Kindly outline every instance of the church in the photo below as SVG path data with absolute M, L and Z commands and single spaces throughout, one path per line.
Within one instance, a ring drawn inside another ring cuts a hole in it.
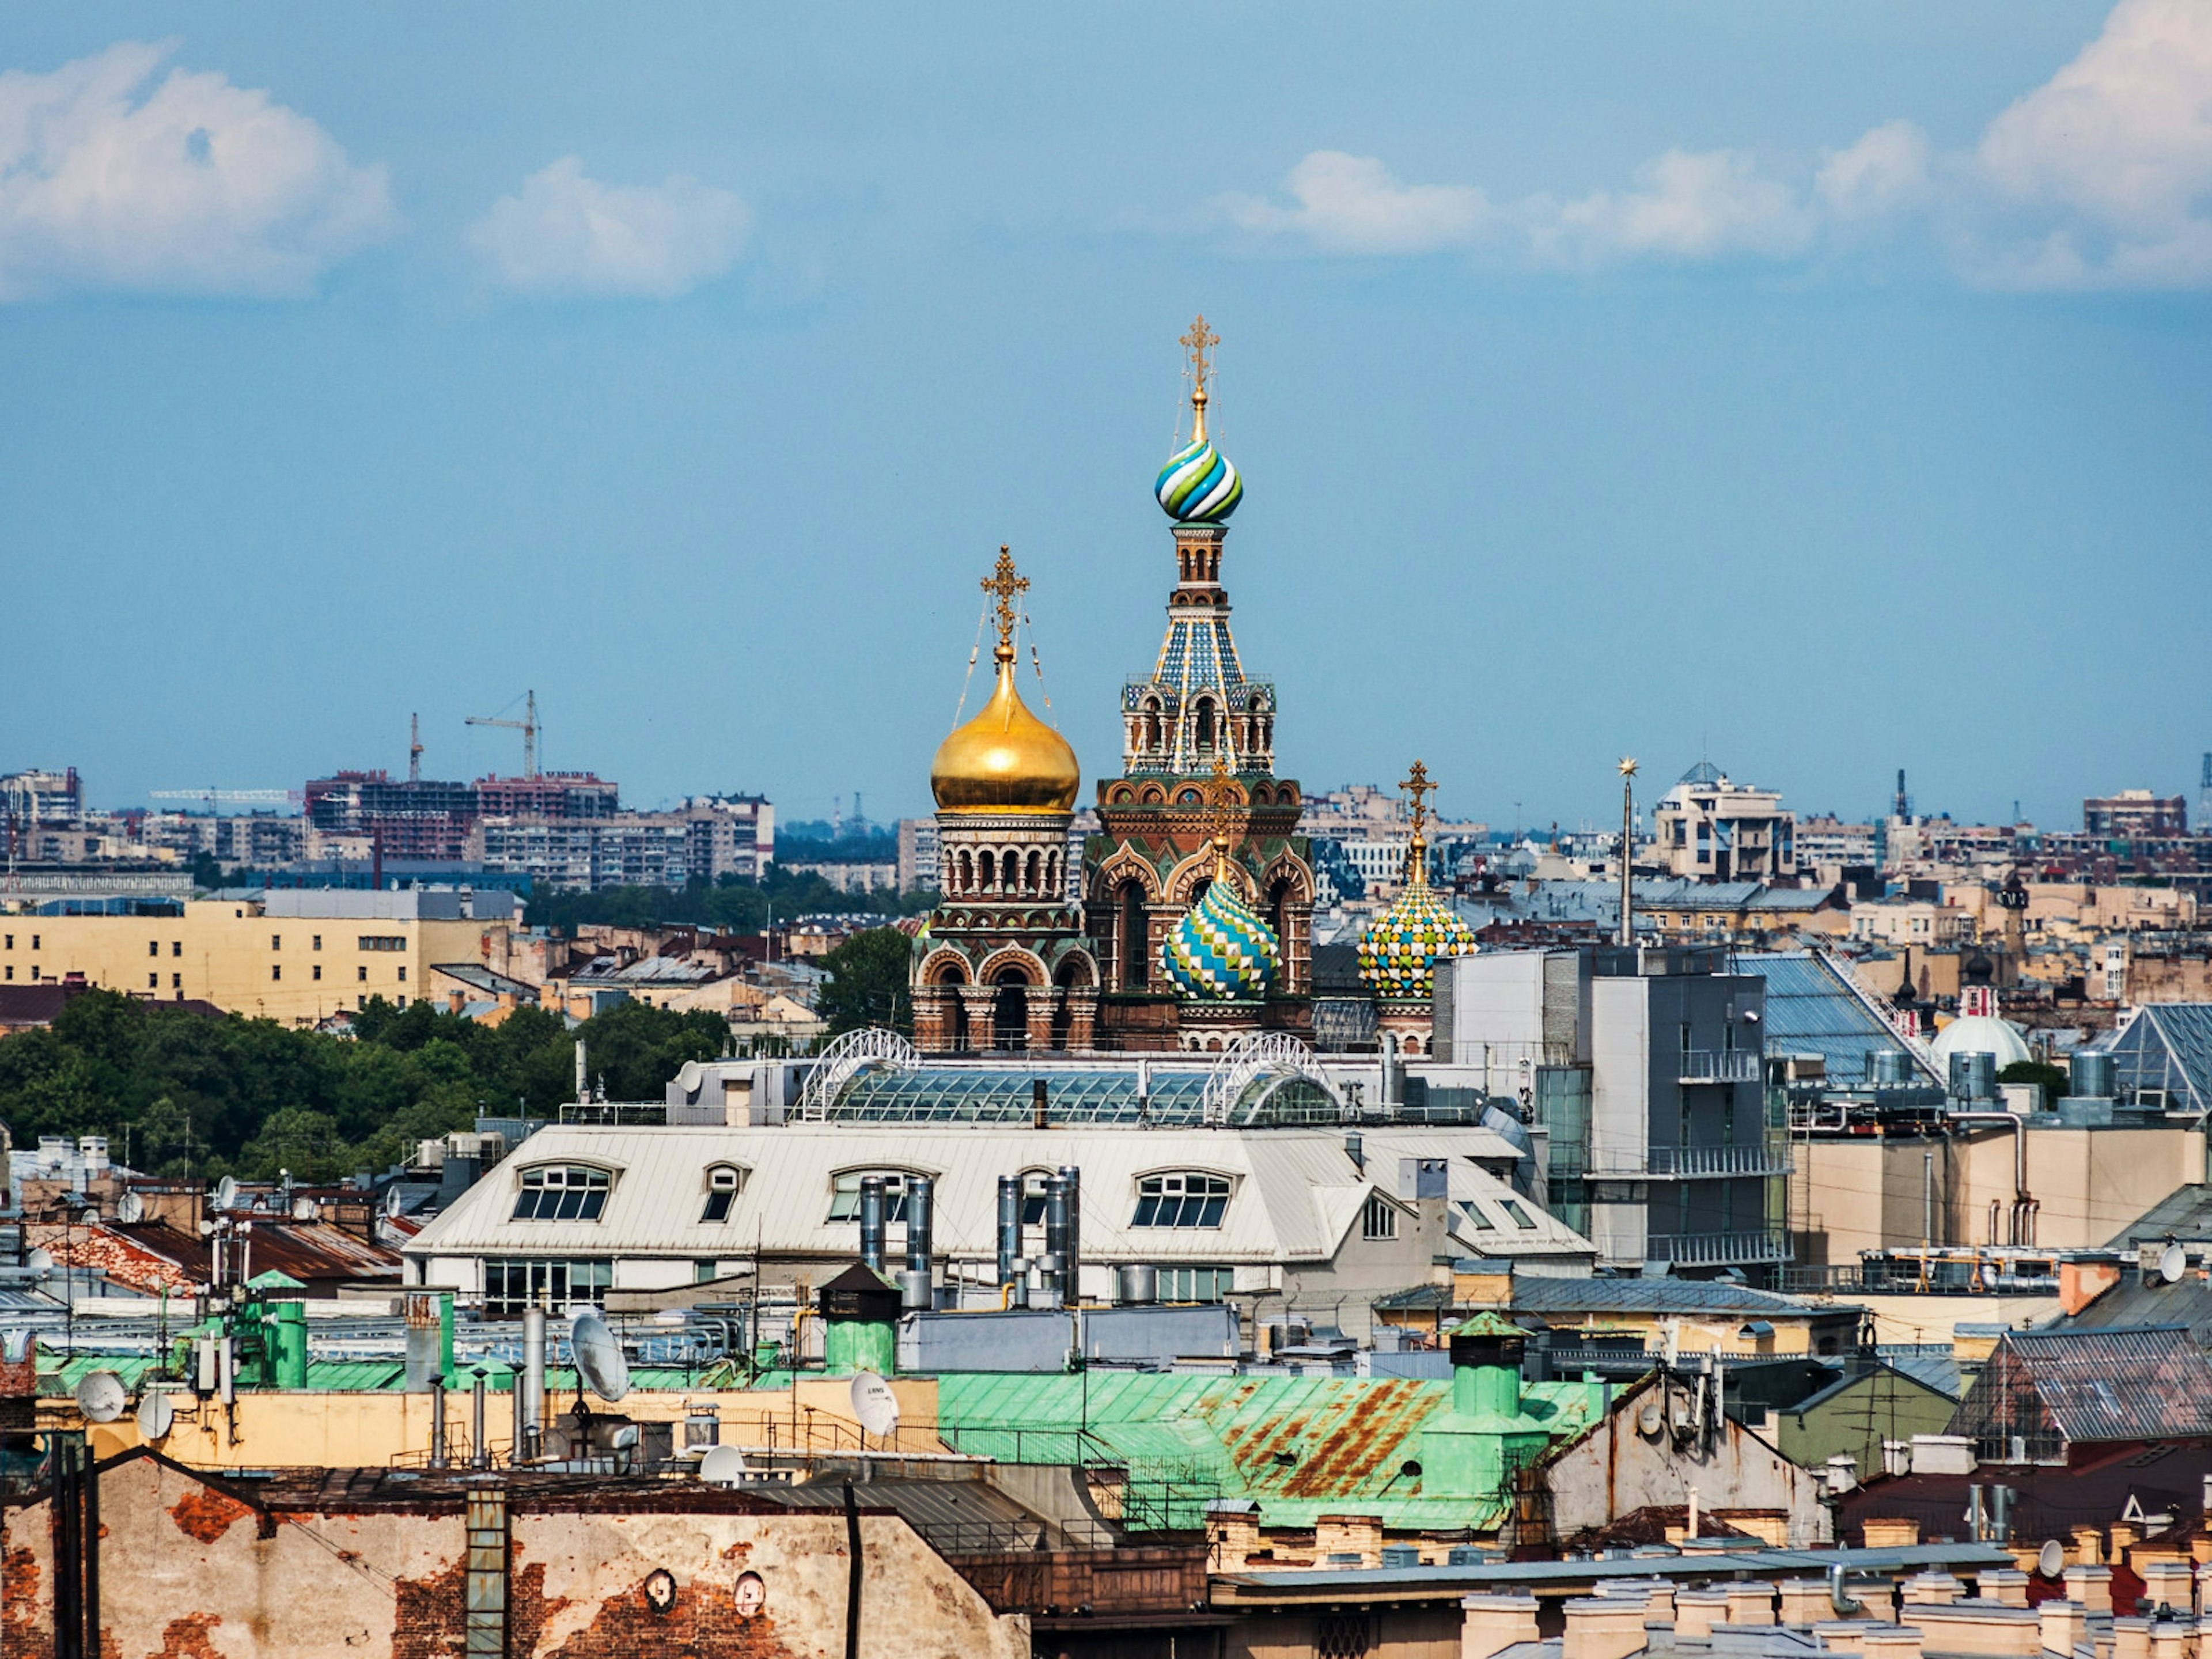
M 994 687 L 981 712 L 945 738 L 931 767 L 941 858 L 942 899 L 915 938 L 912 969 L 915 1047 L 927 1054 L 992 1051 L 1215 1053 L 1258 1032 L 1311 1042 L 1314 878 L 1310 842 L 1298 834 L 1300 786 L 1275 774 L 1275 687 L 1243 673 L 1222 571 L 1230 519 L 1243 497 L 1243 478 L 1206 434 L 1213 335 L 1201 316 L 1181 339 L 1190 357 L 1190 428 L 1155 480 L 1154 495 L 1170 521 L 1176 568 L 1164 636 L 1150 671 L 1121 689 L 1121 770 L 1095 787 L 1100 830 L 1083 842 L 1079 905 L 1065 861 L 1082 772 L 1070 744 L 1026 707 L 1017 686 L 1015 636 L 1028 584 L 1006 548 L 983 586 L 995 623 Z M 1472 935 L 1427 890 L 1419 819 L 1428 781 L 1418 764 L 1408 782 L 1417 819 L 1405 893 L 1362 939 L 1362 975 L 1376 995 L 1382 1028 L 1419 1053 L 1426 1030 L 1433 957 L 1474 950 Z

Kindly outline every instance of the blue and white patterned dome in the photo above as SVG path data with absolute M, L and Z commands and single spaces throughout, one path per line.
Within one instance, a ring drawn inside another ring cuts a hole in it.
M 1264 997 L 1274 982 L 1280 951 L 1274 932 L 1248 906 L 1233 879 L 1223 874 L 1212 881 L 1199 904 L 1186 913 L 1162 945 L 1162 965 L 1168 977 L 1185 999 L 1213 1000 L 1255 1000 Z
M 1176 521 L 1185 523 L 1218 523 L 1228 520 L 1241 501 L 1243 487 L 1236 468 L 1201 434 L 1169 459 L 1156 481 L 1156 495 L 1162 507 Z

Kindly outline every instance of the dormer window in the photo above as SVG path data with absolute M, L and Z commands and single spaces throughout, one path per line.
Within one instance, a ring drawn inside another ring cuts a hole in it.
M 1131 1226 L 1187 1229 L 1218 1228 L 1231 1194 L 1231 1183 L 1226 1176 L 1195 1171 L 1160 1174 L 1139 1178 L 1139 1200 Z
M 727 1221 L 736 1197 L 744 1191 L 749 1171 L 741 1166 L 718 1164 L 708 1170 L 708 1189 L 701 1219 L 702 1223 L 720 1223 Z
M 524 1170 L 513 1218 L 537 1220 L 595 1220 L 599 1219 L 612 1180 L 607 1170 L 581 1165 L 547 1165 Z
M 860 1184 L 864 1176 L 879 1175 L 884 1182 L 884 1224 L 902 1224 L 906 1220 L 908 1172 L 894 1170 L 848 1171 L 834 1177 L 832 1202 L 826 1223 L 857 1222 L 860 1212 Z

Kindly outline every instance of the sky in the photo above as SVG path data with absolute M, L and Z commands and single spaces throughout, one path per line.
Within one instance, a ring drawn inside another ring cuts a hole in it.
M 1279 685 L 1278 768 L 1315 790 L 1430 766 L 1444 812 L 1505 825 L 1609 821 L 1623 753 L 1656 792 L 1703 756 L 1805 812 L 1882 811 L 1901 765 L 1923 811 L 2075 826 L 2081 796 L 2139 786 L 2191 797 L 2212 736 L 2206 529 L 2212 515 L 2212 1 L 1562 4 L 1109 7 L 13 7 L 0 34 L 0 767 L 77 765 L 99 805 L 181 787 L 289 787 L 340 766 L 403 768 L 414 713 L 434 777 L 518 769 L 518 736 L 462 722 L 539 701 L 545 767 L 598 769 L 643 807 L 711 790 L 766 792 L 787 818 L 926 811 L 929 757 L 959 706 L 986 574 L 1002 541 L 1023 566 L 1051 711 L 1093 777 L 1118 769 L 1118 687 L 1158 651 L 1172 546 L 1151 485 L 1178 428 L 1182 331 L 1200 310 L 1221 338 L 1212 428 L 1246 481 L 1223 566 L 1247 671 Z

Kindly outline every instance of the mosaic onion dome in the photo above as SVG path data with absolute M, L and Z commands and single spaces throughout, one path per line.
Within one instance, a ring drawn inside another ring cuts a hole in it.
M 1423 764 L 1417 760 L 1405 786 L 1413 799 L 1413 830 L 1408 848 L 1406 885 L 1395 902 L 1362 932 L 1358 953 L 1360 975 L 1381 1000 L 1424 1001 L 1433 994 L 1434 964 L 1440 958 L 1473 954 L 1480 948 L 1471 931 L 1427 884 L 1425 795 L 1433 788 Z
M 1169 515 L 1179 523 L 1216 524 L 1226 521 L 1241 501 L 1243 488 L 1237 470 L 1207 438 L 1206 422 L 1211 363 L 1208 353 L 1218 338 L 1207 329 L 1201 314 L 1181 340 L 1191 357 L 1193 426 L 1190 442 L 1170 458 L 1156 479 L 1155 495 Z
M 1185 999 L 1216 1000 L 1257 1000 L 1268 994 L 1279 967 L 1279 948 L 1273 931 L 1249 907 L 1232 877 L 1219 870 L 1200 902 L 1182 918 L 1162 946 L 1162 964 L 1168 977 Z
M 1002 548 L 997 573 L 982 586 L 999 595 L 1000 641 L 996 651 L 996 684 L 992 696 L 978 715 L 951 733 L 941 744 L 933 762 L 930 786 L 940 811 L 988 812 L 1066 812 L 1073 810 L 1080 786 L 1079 767 L 1073 750 L 1062 736 L 1029 711 L 1017 690 L 1012 635 L 1014 624 L 1013 595 L 1027 587 L 1027 580 L 1016 575 L 1008 551 Z

